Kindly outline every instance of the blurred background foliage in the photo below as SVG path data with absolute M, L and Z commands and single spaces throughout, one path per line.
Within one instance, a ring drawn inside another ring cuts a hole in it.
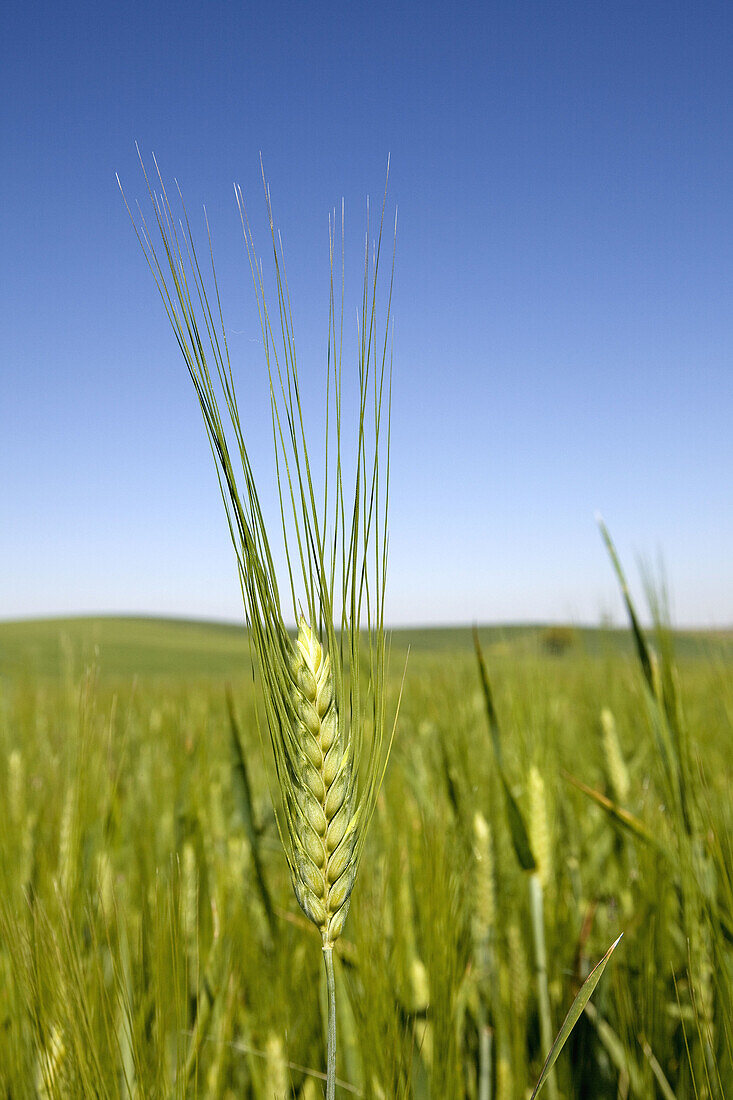
M 733 812 L 730 753 L 733 724 L 732 636 L 651 632 L 645 661 L 627 631 L 525 626 L 479 631 L 501 739 L 502 771 L 526 826 L 536 867 L 530 875 L 517 857 L 469 630 L 396 631 L 392 640 L 390 690 L 394 707 L 410 647 L 397 739 L 337 959 L 340 1096 L 516 1100 L 529 1094 L 544 1061 L 542 986 L 554 1035 L 584 977 L 621 931 L 626 934 L 556 1067 L 553 1089 L 561 1098 L 720 1098 L 733 1094 Z M 89 619 L 0 624 L 0 1068 L 0 1091 L 7 1097 L 320 1097 L 325 1046 L 324 987 L 317 937 L 294 901 L 272 811 L 257 723 L 257 695 L 245 632 L 232 626 L 136 619 Z M 540 974 L 530 878 L 541 891 L 546 975 Z

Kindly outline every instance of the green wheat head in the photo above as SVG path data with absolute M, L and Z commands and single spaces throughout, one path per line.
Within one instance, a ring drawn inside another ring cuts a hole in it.
M 237 563 L 250 636 L 262 683 L 265 718 L 278 778 L 278 824 L 298 903 L 320 931 L 325 945 L 332 944 L 343 928 L 369 822 L 384 773 L 394 730 L 386 730 L 384 605 L 389 484 L 389 338 L 392 277 L 386 282 L 384 319 L 378 319 L 381 284 L 378 280 L 385 202 L 375 241 L 370 249 L 368 222 L 357 350 L 358 395 L 348 453 L 356 456 L 348 476 L 344 443 L 346 414 L 342 390 L 344 286 L 343 211 L 341 233 L 341 305 L 336 304 L 334 269 L 337 243 L 334 218 L 329 235 L 331 269 L 325 399 L 325 471 L 320 482 L 313 474 L 309 456 L 281 240 L 275 231 L 269 189 L 264 186 L 272 243 L 277 308 L 272 318 L 267 305 L 262 267 L 257 257 L 240 189 L 235 189 L 244 242 L 256 295 L 267 371 L 281 526 L 287 560 L 287 597 L 283 598 L 241 422 L 209 236 L 210 275 L 205 279 L 180 191 L 181 216 L 176 219 L 156 163 L 155 191 L 143 166 L 153 211 L 150 227 L 142 213 L 132 220 L 196 391 L 215 462 Z M 299 625 L 294 643 L 285 625 L 285 606 Z

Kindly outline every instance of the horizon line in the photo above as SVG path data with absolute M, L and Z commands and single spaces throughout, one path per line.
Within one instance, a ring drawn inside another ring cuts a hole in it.
M 438 630 L 461 630 L 502 628 L 539 628 L 562 627 L 584 630 L 604 630 L 625 631 L 632 628 L 628 621 L 619 622 L 601 617 L 595 620 L 520 618 L 515 619 L 416 621 L 384 625 L 385 633 L 401 631 Z M 95 611 L 85 612 L 17 615 L 8 617 L 0 616 L 0 626 L 20 624 L 99 620 L 137 620 L 228 627 L 248 630 L 246 621 L 233 618 L 209 617 L 186 614 L 143 612 Z M 675 633 L 733 633 L 733 622 L 726 624 L 712 624 L 668 622 L 661 625 Z M 653 619 L 641 616 L 641 622 L 645 627 L 653 629 L 656 625 Z M 287 630 L 297 630 L 297 623 L 286 622 Z M 362 629 L 367 630 L 366 623 Z

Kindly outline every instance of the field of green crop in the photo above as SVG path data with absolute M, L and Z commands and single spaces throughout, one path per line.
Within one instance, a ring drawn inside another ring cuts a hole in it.
M 731 753 L 733 729 L 733 641 L 730 635 L 650 636 L 648 679 L 630 633 L 518 627 L 480 631 L 502 764 L 500 768 L 469 630 L 397 632 L 392 639 L 388 696 L 393 713 L 410 647 L 395 743 L 342 938 L 336 944 L 339 1097 L 521 1100 L 530 1094 L 547 1052 L 547 1026 L 554 1037 L 582 981 L 620 932 L 625 933 L 542 1094 L 566 1098 L 722 1098 L 733 1094 L 733 816 Z M 319 937 L 294 900 L 270 799 L 271 761 L 259 743 L 256 686 L 246 637 L 241 628 L 159 620 L 88 619 L 0 624 L 0 1093 L 5 1097 L 315 1098 L 323 1095 L 326 1002 Z M 525 824 L 535 870 L 522 869 L 507 810 L 514 805 Z

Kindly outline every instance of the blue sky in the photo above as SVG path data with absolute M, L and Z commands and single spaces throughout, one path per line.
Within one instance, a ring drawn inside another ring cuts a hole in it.
M 231 184 L 241 183 L 262 252 L 267 241 L 258 160 L 262 152 L 287 258 L 299 350 L 316 367 L 327 337 L 328 211 L 346 201 L 347 280 L 359 287 L 365 196 L 380 197 L 390 153 L 389 209 L 399 208 L 394 327 L 393 476 L 388 613 L 393 623 L 623 618 L 593 517 L 600 509 L 636 582 L 638 559 L 664 563 L 676 622 L 703 625 L 733 623 L 733 8 L 727 3 L 250 4 L 246 3 L 7 3 L 0 15 L 0 119 L 3 159 L 0 217 L 0 617 L 106 611 L 238 618 L 241 603 L 213 468 L 190 385 L 120 200 L 115 171 L 134 200 L 145 195 L 133 143 L 156 155 L 166 180 L 178 178 L 195 221 L 207 203 L 235 361 L 248 403 L 253 450 L 267 476 L 261 352 Z

